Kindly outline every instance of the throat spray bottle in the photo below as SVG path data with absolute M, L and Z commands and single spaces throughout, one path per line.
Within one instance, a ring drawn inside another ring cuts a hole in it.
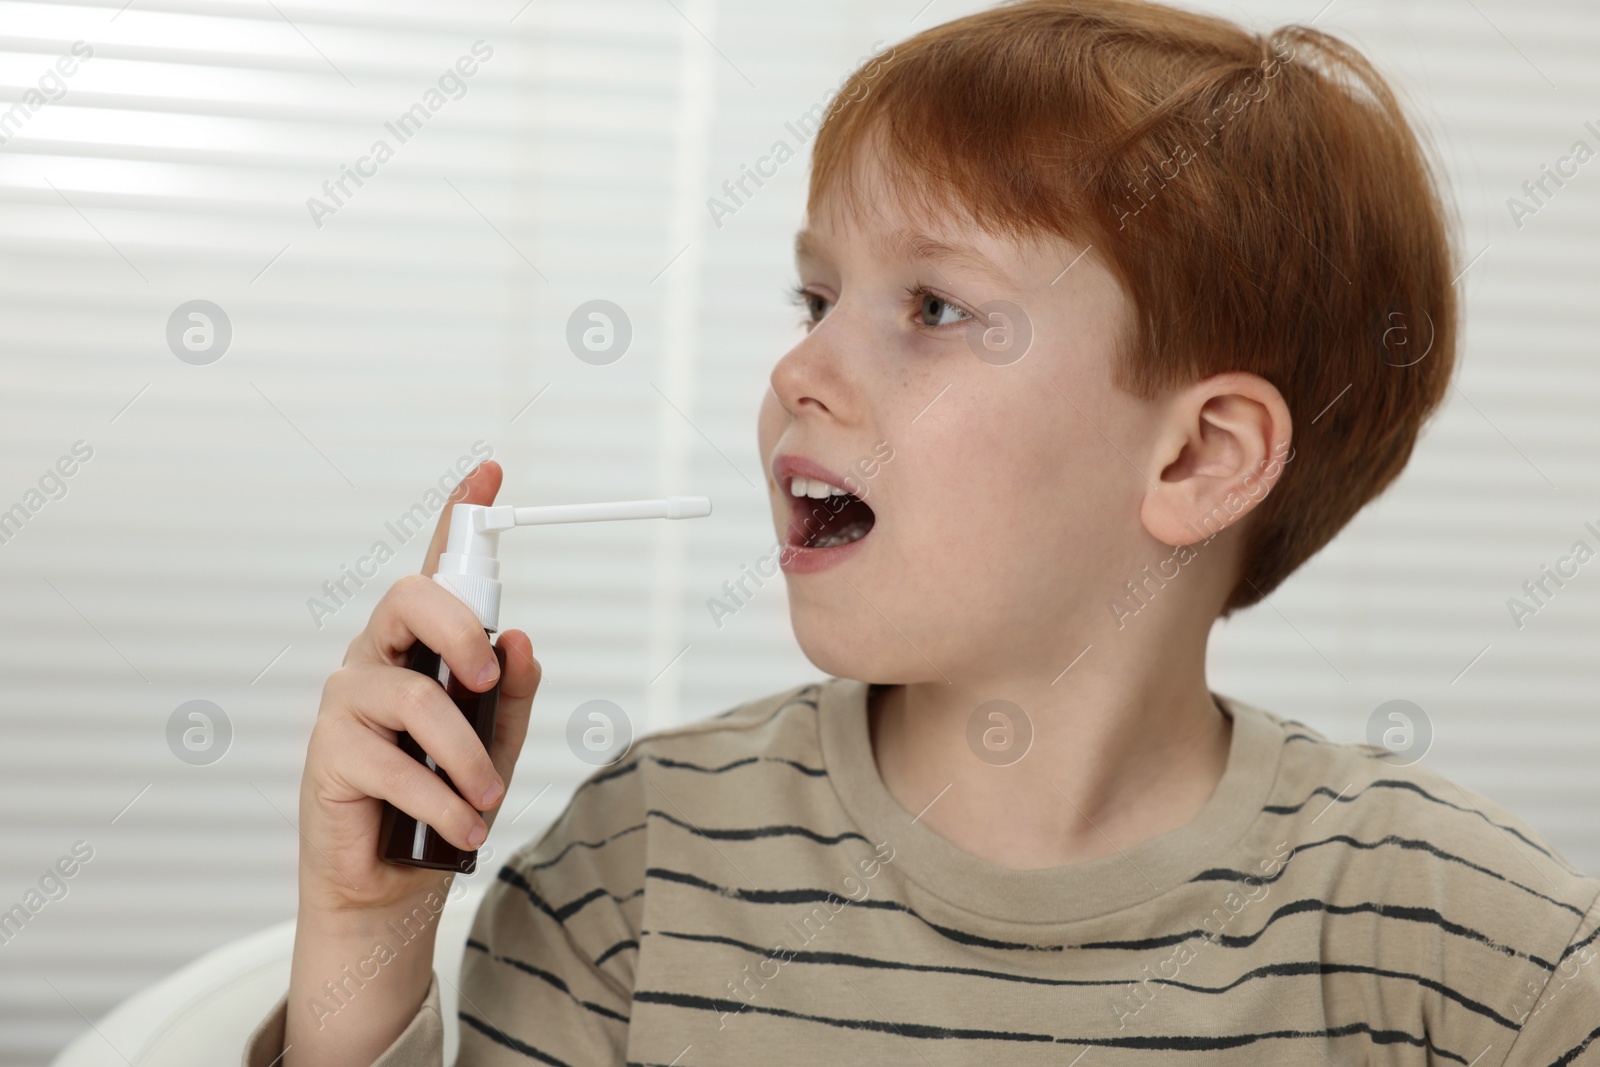
M 491 641 L 498 628 L 501 587 L 499 580 L 498 538 L 501 531 L 517 526 L 654 518 L 678 519 L 703 517 L 712 513 L 709 497 L 679 497 L 663 499 L 521 508 L 506 506 L 458 504 L 453 506 L 446 548 L 440 556 L 434 580 L 471 608 Z M 380 857 L 398 864 L 470 874 L 475 870 L 477 851 L 458 849 L 431 827 L 385 801 L 379 839 Z M 500 682 L 484 693 L 472 691 L 453 676 L 439 654 L 418 641 L 406 652 L 406 667 L 434 678 L 446 691 L 488 751 L 492 751 Z M 445 771 L 404 731 L 396 739 L 401 749 L 429 769 L 460 795 Z M 504 674 L 504 650 L 495 646 L 495 653 Z

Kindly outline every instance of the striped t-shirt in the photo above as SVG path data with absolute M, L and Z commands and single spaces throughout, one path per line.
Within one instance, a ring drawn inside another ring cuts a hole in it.
M 1457 1064 L 1475 1067 L 1600 1065 L 1600 883 L 1579 873 L 1517 818 L 1422 766 L 1396 767 L 1380 749 L 1331 743 L 1310 729 L 1233 699 L 1217 698 L 1234 723 L 1227 766 L 1212 797 L 1187 825 L 1104 857 L 1044 870 L 1004 869 L 955 848 L 900 806 L 879 778 L 869 742 L 866 683 L 834 679 L 743 705 L 716 718 L 641 740 L 625 759 L 589 777 L 547 833 L 509 858 L 476 913 L 460 977 L 460 1067 L 527 1065 L 1012 1065 Z M 378 1063 L 384 1067 L 439 1065 L 443 1046 L 436 976 L 420 1011 Z M 268 1067 L 281 1052 L 283 1002 L 252 1035 L 244 1067 Z

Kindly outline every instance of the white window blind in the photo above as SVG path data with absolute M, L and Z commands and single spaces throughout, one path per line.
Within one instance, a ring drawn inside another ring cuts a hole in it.
M 754 417 L 772 363 L 798 335 L 784 294 L 810 150 L 798 122 L 872 49 L 981 5 L 917 1 L 554 0 L 438 3 L 0 2 L 0 509 L 24 508 L 0 540 L 1 910 L 24 900 L 58 860 L 93 853 L 0 949 L 0 1060 L 38 1065 L 116 1001 L 214 947 L 293 914 L 298 774 L 322 683 L 388 583 L 418 565 L 425 542 L 399 522 L 478 447 L 507 467 L 503 500 L 531 504 L 704 492 L 717 506 L 710 520 L 519 531 L 504 542 L 505 625 L 527 628 L 546 670 L 528 746 L 489 846 L 502 856 L 541 830 L 589 768 L 566 749 L 566 717 L 586 699 L 614 700 L 641 732 L 703 716 L 818 674 L 793 645 L 781 581 L 767 581 L 735 615 L 714 621 L 705 604 L 772 543 Z M 1527 818 L 1580 865 L 1597 873 L 1600 561 L 1585 566 L 1517 629 L 1505 603 L 1600 522 L 1596 279 L 1600 162 L 1585 165 L 1517 227 L 1506 200 L 1594 133 L 1600 13 L 1581 5 L 1424 0 L 1398 7 L 1300 2 L 1212 6 L 1255 27 L 1306 19 L 1356 40 L 1401 84 L 1440 148 L 1465 225 L 1467 330 L 1459 386 L 1400 482 L 1266 604 L 1217 629 L 1212 687 L 1359 741 L 1378 703 L 1409 698 L 1429 713 L 1435 765 Z M 569 316 L 593 299 L 624 309 L 632 341 L 615 363 L 584 363 L 567 346 Z M 220 707 L 232 734 L 215 763 L 183 762 L 168 742 L 173 712 L 193 700 Z M 705 203 L 782 139 L 798 152 L 718 226 Z M 205 321 L 173 313 L 196 300 L 220 307 L 230 335 L 222 357 L 204 362 Z

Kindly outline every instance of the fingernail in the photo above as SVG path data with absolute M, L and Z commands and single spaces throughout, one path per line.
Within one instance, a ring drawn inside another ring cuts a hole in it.
M 499 671 L 498 664 L 492 660 L 480 670 L 478 678 L 478 684 L 482 686 L 490 684 L 498 677 Z
M 480 810 L 485 809 L 493 805 L 500 797 L 504 793 L 504 788 L 500 781 L 496 780 L 485 791 L 479 806 Z
M 475 849 L 483 842 L 487 834 L 487 828 L 480 823 L 470 831 L 467 839 L 469 847 Z

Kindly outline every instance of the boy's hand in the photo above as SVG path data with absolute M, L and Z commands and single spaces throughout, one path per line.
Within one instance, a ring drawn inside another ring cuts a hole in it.
M 433 826 L 450 842 L 467 850 L 478 846 L 499 803 L 511 775 L 527 730 L 530 707 L 541 674 L 525 633 L 505 631 L 498 642 L 504 663 L 492 752 L 488 752 L 438 682 L 403 666 L 406 651 L 418 639 L 440 654 L 452 673 L 480 693 L 493 685 L 501 668 L 479 621 L 467 607 L 430 578 L 445 545 L 454 502 L 492 504 L 503 477 L 498 464 L 486 461 L 469 476 L 441 514 L 420 575 L 402 577 L 386 594 L 326 685 L 309 744 L 300 792 L 299 910 L 285 1021 L 282 1067 L 346 1067 L 372 1063 L 416 1015 L 430 985 L 437 923 L 453 873 L 393 864 L 378 858 L 383 801 Z M 388 941 L 395 923 L 411 924 L 422 915 L 422 928 L 361 983 L 361 995 L 329 1002 L 326 991 L 371 961 L 375 941 Z M 400 730 L 410 733 L 474 803 L 466 802 L 395 743 Z
M 518 630 L 505 631 L 497 641 L 505 662 L 492 750 L 487 753 L 460 711 L 433 679 L 404 667 L 406 651 L 418 640 L 439 653 L 453 674 L 476 692 L 491 688 L 501 672 L 493 649 L 473 611 L 431 579 L 446 541 L 453 503 L 492 504 L 502 481 L 499 464 L 487 460 L 464 481 L 440 515 L 421 573 L 400 578 L 377 604 L 365 629 L 350 643 L 342 667 L 328 678 L 309 744 L 300 794 L 300 895 L 302 911 L 330 915 L 355 909 L 386 909 L 448 883 L 447 873 L 392 864 L 378 858 L 383 800 L 435 828 L 451 843 L 466 850 L 479 846 L 508 785 L 527 730 L 530 708 L 541 675 L 527 636 Z M 399 748 L 395 738 L 404 729 L 436 760 L 471 803 L 456 795 L 442 780 Z

